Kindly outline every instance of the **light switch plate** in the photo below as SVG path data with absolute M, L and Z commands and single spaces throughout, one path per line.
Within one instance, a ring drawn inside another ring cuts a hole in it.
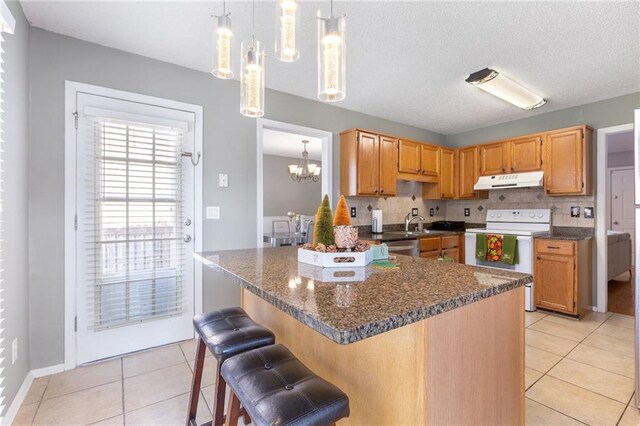
M 429 212 L 429 216 L 432 217 L 433 217 L 435 213 L 433 208 L 430 208 Z
M 219 187 L 227 187 L 229 186 L 228 179 L 228 174 L 219 173 Z
M 207 206 L 206 209 L 206 218 L 209 219 L 219 219 L 220 217 L 220 207 L 218 206 Z
M 572 218 L 579 218 L 580 216 L 580 207 L 578 206 L 572 206 L 570 209 L 570 213 Z
M 418 208 L 412 208 L 412 216 L 418 216 L 419 212 L 418 214 Z
M 12 342 L 12 356 L 11 354 L 12 365 L 13 363 L 14 365 L 18 358 L 18 340 L 19 339 L 15 338 L 14 339 Z
M 351 207 L 350 210 L 350 216 L 351 218 L 355 218 L 356 216 L 356 207 Z
M 465 217 L 469 217 L 470 215 L 470 208 L 464 208 L 464 215 Z

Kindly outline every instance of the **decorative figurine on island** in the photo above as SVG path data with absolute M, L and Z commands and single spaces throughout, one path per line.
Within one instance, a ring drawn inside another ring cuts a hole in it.
M 313 244 L 307 243 L 303 245 L 303 249 L 324 253 L 347 252 L 364 252 L 370 248 L 369 242 L 358 241 L 358 231 L 357 227 L 352 226 L 349 214 L 349 209 L 345 198 L 342 194 L 337 205 L 335 217 L 334 218 L 327 194 L 326 194 L 316 212 L 313 239 Z

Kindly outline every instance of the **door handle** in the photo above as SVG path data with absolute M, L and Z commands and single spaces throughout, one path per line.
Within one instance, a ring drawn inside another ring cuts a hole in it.
M 619 225 L 619 222 L 618 221 L 614 221 L 613 224 L 615 225 Z
M 190 226 L 192 222 L 189 218 L 186 218 L 184 221 L 184 226 Z
M 190 235 L 184 235 L 183 240 L 186 244 L 187 243 L 191 242 L 192 238 Z

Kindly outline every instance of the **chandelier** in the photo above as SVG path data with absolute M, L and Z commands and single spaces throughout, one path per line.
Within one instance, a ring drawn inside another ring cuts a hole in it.
M 288 165 L 289 172 L 292 180 L 300 182 L 303 180 L 312 180 L 313 182 L 317 182 L 321 171 L 321 167 L 314 163 L 309 163 L 308 152 L 306 146 L 309 142 L 308 140 L 302 140 L 304 147 L 302 154 L 302 160 L 298 165 L 294 164 Z

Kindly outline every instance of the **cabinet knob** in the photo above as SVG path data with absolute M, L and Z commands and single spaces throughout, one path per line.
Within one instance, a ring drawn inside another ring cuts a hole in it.
M 503 166 L 502 171 L 503 172 L 505 172 L 505 168 Z
M 380 190 L 380 193 L 383 193 L 384 191 L 385 190 Z
M 537 260 L 541 260 L 541 257 L 539 256 L 536 257 Z
M 443 192 L 441 196 L 444 197 L 445 195 Z

